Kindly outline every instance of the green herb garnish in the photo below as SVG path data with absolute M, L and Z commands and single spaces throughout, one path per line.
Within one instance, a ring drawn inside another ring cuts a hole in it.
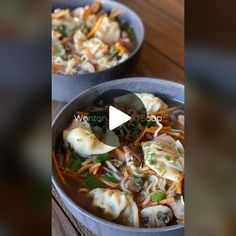
M 147 120 L 143 122 L 142 121 L 142 125 L 146 127 L 150 127 L 154 125 L 155 123 L 155 122 L 151 120 Z
M 102 188 L 103 186 L 102 182 L 95 176 L 91 175 L 89 175 L 85 177 L 84 182 L 84 183 L 87 188 L 91 190 L 97 188 Z
M 109 153 L 103 153 L 105 154 L 101 154 L 97 156 L 94 160 L 94 163 L 103 163 L 107 160 L 109 159 Z
M 149 153 L 148 160 L 151 165 L 152 165 L 156 163 L 156 157 L 154 153 Z
M 104 176 L 104 178 L 110 181 L 118 183 L 116 182 L 118 182 L 116 178 L 115 177 L 112 172 L 106 172 Z
M 127 32 L 132 40 L 133 39 L 135 38 L 135 34 L 133 29 L 126 21 L 125 23 L 121 25 L 121 30 L 127 31 Z
M 73 159 L 69 160 L 66 164 L 65 162 L 65 167 L 70 169 L 76 172 L 80 169 L 81 165 L 81 161 L 78 159 Z
M 109 59 L 111 59 L 115 58 L 119 60 L 123 57 L 118 53 L 120 52 L 117 51 L 113 51 L 109 53 Z
M 72 150 L 71 152 L 73 160 L 74 159 L 78 159 L 82 162 L 83 162 L 87 159 L 81 156 L 77 153 L 75 152 L 77 151 Z
M 162 191 L 158 190 L 154 192 L 151 194 L 151 201 L 158 202 L 165 198 L 165 195 Z

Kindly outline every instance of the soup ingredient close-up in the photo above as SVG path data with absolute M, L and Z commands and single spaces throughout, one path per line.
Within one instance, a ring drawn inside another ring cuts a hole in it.
M 80 206 L 93 214 L 115 223 L 128 226 L 152 228 L 184 223 L 184 195 L 183 191 L 184 171 L 184 112 L 182 107 L 176 106 L 169 107 L 163 100 L 150 94 L 137 94 L 146 106 L 148 115 L 162 116 L 161 122 L 162 128 L 159 130 L 159 123 L 152 121 L 146 122 L 144 130 L 138 138 L 130 146 L 116 147 L 110 147 L 97 140 L 95 136 L 92 132 L 87 121 L 73 121 L 63 132 L 56 148 L 53 152 L 53 163 L 55 174 L 63 188 L 72 199 Z M 141 125 L 137 124 L 137 128 Z
M 78 74 L 91 73 L 104 70 L 119 64 L 127 59 L 134 48 L 135 42 L 135 35 L 132 27 L 126 22 L 118 18 L 121 13 L 119 9 L 113 9 L 109 12 L 103 11 L 100 1 L 95 1 L 91 6 L 79 7 L 75 9 L 54 9 L 52 16 L 52 72 L 69 75 Z

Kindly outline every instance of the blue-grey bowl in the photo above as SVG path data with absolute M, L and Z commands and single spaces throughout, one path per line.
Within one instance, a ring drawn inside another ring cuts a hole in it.
M 164 80 L 152 78 L 144 78 L 130 78 L 110 81 L 93 87 L 85 91 L 75 98 L 62 109 L 53 122 L 52 127 L 52 143 L 54 148 L 57 140 L 61 137 L 63 129 L 65 129 L 69 122 L 72 120 L 74 112 L 81 109 L 82 110 L 91 105 L 95 98 L 108 90 L 115 89 L 122 89 L 134 92 L 141 92 L 152 93 L 164 99 L 164 100 L 175 101 L 184 104 L 184 86 L 180 84 Z M 184 225 L 176 225 L 159 228 L 136 228 L 124 226 L 110 222 L 98 217 L 83 209 L 72 200 L 64 191 L 54 176 L 52 176 L 52 181 L 62 200 L 68 209 L 76 219 L 89 229 L 99 236 L 155 236 L 184 236 Z
M 140 50 L 144 40 L 144 27 L 142 21 L 138 15 L 131 9 L 123 4 L 119 3 L 115 1 L 105 0 L 101 0 L 102 8 L 107 11 L 110 11 L 115 8 L 120 10 L 122 14 L 118 17 L 124 20 L 130 24 L 133 28 L 135 33 L 136 39 L 136 43 L 135 48 L 127 60 L 115 66 L 105 70 L 97 72 L 77 75 L 65 75 L 52 73 L 52 100 L 63 101 L 67 102 L 69 101 L 81 92 L 97 84 L 105 82 L 109 80 L 127 77 L 134 68 L 138 59 Z M 52 9 L 59 8 L 63 9 L 66 8 L 74 9 L 76 7 L 89 5 L 95 0 L 52 0 Z

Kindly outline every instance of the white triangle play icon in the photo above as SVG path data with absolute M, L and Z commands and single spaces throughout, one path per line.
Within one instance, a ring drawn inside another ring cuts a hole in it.
M 131 119 L 131 117 L 114 107 L 113 106 L 109 106 L 109 130 L 112 130 L 125 123 Z

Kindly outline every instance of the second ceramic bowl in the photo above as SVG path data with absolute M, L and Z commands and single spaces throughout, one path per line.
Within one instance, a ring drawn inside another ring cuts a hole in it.
M 93 86 L 106 81 L 119 78 L 126 77 L 129 73 L 131 69 L 133 70 L 137 60 L 144 38 L 144 27 L 142 21 L 138 15 L 132 10 L 126 6 L 122 4 L 115 1 L 101 0 L 102 9 L 106 11 L 110 11 L 113 9 L 118 9 L 122 12 L 119 18 L 124 20 L 130 24 L 133 28 L 136 36 L 136 45 L 134 50 L 131 54 L 128 59 L 121 63 L 115 66 L 105 70 L 97 72 L 78 75 L 70 75 L 52 74 L 52 99 L 54 100 L 67 102 L 83 91 Z M 91 5 L 95 0 L 52 0 L 52 9 L 59 8 L 63 9 L 67 8 L 72 9 L 82 6 Z
M 128 78 L 130 79 L 116 80 L 107 82 L 96 86 L 82 93 L 69 103 L 64 108 L 58 115 L 53 123 L 52 133 L 53 149 L 56 145 L 56 141 L 61 137 L 63 131 L 67 126 L 76 110 L 83 110 L 90 106 L 93 103 L 94 99 L 103 93 L 112 89 L 123 89 L 132 92 L 142 92 L 154 94 L 164 99 L 164 101 L 172 101 L 184 104 L 184 86 L 176 83 L 164 80 L 149 78 Z M 52 181 L 62 200 L 66 206 L 76 219 L 92 231 L 99 236 L 172 236 L 184 236 L 184 225 L 176 225 L 159 228 L 137 228 L 124 226 L 110 222 L 98 217 L 83 209 L 78 205 L 67 195 L 54 176 L 53 175 Z

